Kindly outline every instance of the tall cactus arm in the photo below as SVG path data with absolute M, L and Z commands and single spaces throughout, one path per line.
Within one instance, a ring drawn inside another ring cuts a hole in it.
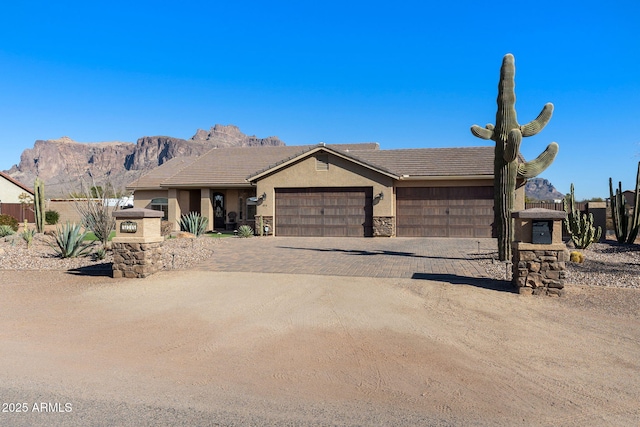
M 552 142 L 537 158 L 531 161 L 519 164 L 518 167 L 518 176 L 525 178 L 532 178 L 538 175 L 542 172 L 552 163 L 556 156 L 559 148 L 557 143 Z
M 543 108 L 537 118 L 526 124 L 520 127 L 523 137 L 527 137 L 535 135 L 538 133 L 547 125 L 551 118 L 553 113 L 554 107 L 552 103 L 547 103 Z
M 477 125 L 473 125 L 471 128 L 471 131 L 473 135 L 482 139 L 489 140 L 493 138 L 494 132 L 494 126 L 491 124 L 487 124 L 485 128 L 483 128 Z
M 519 129 L 512 129 L 508 134 L 507 141 L 504 148 L 503 159 L 507 162 L 511 162 L 515 160 L 518 154 L 520 145 L 522 141 L 522 135 Z

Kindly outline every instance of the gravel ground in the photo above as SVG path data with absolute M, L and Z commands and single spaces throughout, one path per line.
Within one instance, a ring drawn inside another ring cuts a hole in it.
M 584 263 L 566 262 L 567 274 L 567 283 L 585 286 L 612 287 L 621 288 L 640 288 L 640 245 L 623 245 L 613 241 L 609 240 L 602 243 L 596 243 L 591 245 L 586 249 L 577 250 L 584 255 Z M 497 261 L 497 252 L 490 255 L 493 259 L 482 258 L 477 261 L 482 263 L 490 277 L 501 280 L 511 280 L 511 271 L 504 263 Z M 569 252 L 577 249 L 569 248 Z M 508 270 L 507 278 L 504 276 Z
M 587 249 L 579 251 L 585 256 L 582 264 L 567 262 L 568 283 L 590 286 L 628 288 L 640 288 L 640 245 L 623 245 L 611 240 L 601 243 L 593 244 Z M 76 258 L 60 259 L 49 244 L 53 242 L 52 236 L 36 235 L 31 247 L 27 248 L 23 239 L 17 235 L 0 239 L 0 269 L 25 270 L 70 270 L 84 268 L 111 269 L 112 256 L 109 251 L 103 260 L 96 259 L 95 252 L 100 245 L 95 243 L 91 255 Z M 225 244 L 226 238 L 204 236 L 196 239 L 167 239 L 164 245 L 164 265 L 166 270 L 178 270 L 185 269 L 209 258 L 215 252 L 216 246 Z M 497 261 L 497 252 L 478 257 L 477 262 L 482 264 L 490 277 L 502 280 L 511 280 L 510 271 L 504 263 Z M 472 258 L 478 254 L 468 254 Z
M 73 258 L 62 259 L 57 256 L 55 250 L 49 245 L 54 242 L 52 237 L 44 235 L 36 235 L 30 248 L 27 248 L 25 241 L 17 235 L 13 235 L 0 239 L 0 269 L 25 270 L 70 270 L 88 267 L 97 269 L 104 268 L 111 269 L 112 257 L 111 251 L 107 251 L 105 259 L 97 259 L 96 252 L 100 246 L 99 242 L 94 244 L 90 255 Z M 204 236 L 197 239 L 184 238 L 180 239 L 169 239 L 165 241 L 163 248 L 163 263 L 166 269 L 185 269 L 210 257 L 216 246 L 223 243 L 223 239 L 212 237 Z

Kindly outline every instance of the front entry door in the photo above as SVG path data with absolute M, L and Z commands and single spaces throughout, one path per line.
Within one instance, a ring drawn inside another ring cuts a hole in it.
M 225 222 L 226 212 L 224 204 L 224 195 L 221 193 L 214 193 L 213 196 L 214 223 L 214 229 L 225 229 Z

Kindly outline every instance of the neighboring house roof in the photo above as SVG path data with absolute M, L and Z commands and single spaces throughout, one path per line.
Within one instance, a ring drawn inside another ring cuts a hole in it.
M 3 172 L 0 171 L 0 177 L 1 177 L 9 181 L 15 185 L 19 187 L 29 194 L 34 195 L 34 190 L 30 188 L 18 181 L 13 178 L 7 174 Z

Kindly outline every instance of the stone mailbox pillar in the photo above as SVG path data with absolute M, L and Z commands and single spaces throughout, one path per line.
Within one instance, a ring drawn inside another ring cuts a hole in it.
M 514 212 L 512 216 L 515 220 L 515 240 L 513 244 L 513 283 L 521 294 L 548 295 L 562 296 L 564 292 L 565 266 L 568 256 L 566 246 L 562 240 L 563 221 L 566 216 L 566 212 L 536 208 Z
M 112 240 L 112 248 L 114 260 L 113 265 L 113 278 L 125 277 L 130 278 L 144 278 L 162 269 L 162 246 L 164 239 L 161 233 L 161 220 L 164 212 L 147 209 L 134 208 L 123 210 L 114 211 L 113 215 L 116 220 L 116 235 Z

